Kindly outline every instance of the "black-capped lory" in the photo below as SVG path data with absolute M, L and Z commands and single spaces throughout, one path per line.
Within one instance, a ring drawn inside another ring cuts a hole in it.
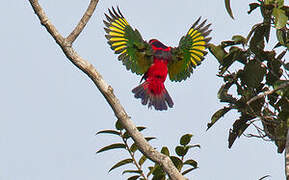
M 209 28 L 211 24 L 206 24 L 206 19 L 200 23 L 200 18 L 198 18 L 185 35 L 180 39 L 178 47 L 171 47 L 165 45 L 155 38 L 145 42 L 138 30 L 131 27 L 118 8 L 117 7 L 117 12 L 113 7 L 111 11 L 109 8 L 109 15 L 105 14 L 107 21 L 103 21 L 106 27 L 104 28 L 107 34 L 105 35 L 112 50 L 114 50 L 115 54 L 119 54 L 118 58 L 126 67 L 126 69 L 139 75 L 143 75 L 140 81 L 145 80 L 131 91 L 134 93 L 135 98 L 140 98 L 143 105 L 148 105 L 148 107 L 153 107 L 157 110 L 166 110 L 173 107 L 174 103 L 164 85 L 168 73 L 171 81 L 175 81 L 179 82 L 188 78 L 193 72 L 193 68 L 200 65 L 207 53 L 206 51 L 207 45 L 211 38 L 207 37 L 211 31 Z

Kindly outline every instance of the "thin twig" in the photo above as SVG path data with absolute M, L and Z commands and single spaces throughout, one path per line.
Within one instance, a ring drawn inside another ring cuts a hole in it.
M 86 11 L 81 19 L 75 28 L 69 35 L 66 39 L 67 39 L 67 42 L 72 43 L 73 43 L 82 31 L 88 22 L 90 18 L 95 10 L 96 6 L 97 5 L 99 0 L 91 0 L 89 5 Z
M 126 139 L 123 137 L 122 138 L 122 139 L 127 149 L 127 150 L 129 153 L 133 161 L 133 162 L 138 170 L 138 172 L 139 170 L 141 174 L 140 175 L 145 179 L 143 180 L 148 180 L 148 179 L 144 173 L 143 172 L 140 166 L 136 160 L 134 154 L 130 149 Z
M 79 35 L 71 35 L 71 39 L 64 38 L 59 34 L 57 30 L 54 26 L 48 19 L 48 18 L 38 2 L 38 0 L 29 0 L 29 1 L 33 8 L 41 23 L 47 30 L 56 41 L 61 48 L 68 59 L 76 66 L 86 74 L 88 75 L 105 98 L 111 107 L 115 114 L 115 115 L 120 121 L 122 125 L 131 136 L 141 152 L 147 157 L 151 160 L 161 165 L 163 169 L 169 176 L 171 180 L 183 180 L 187 179 L 178 171 L 169 157 L 157 151 L 147 142 L 142 134 L 138 130 L 115 95 L 114 95 L 112 87 L 108 85 L 92 64 L 78 55 L 76 51 L 72 47 L 72 43 L 75 36 L 75 38 Z M 80 30 L 74 30 L 77 32 L 81 33 L 81 27 Z M 87 22 L 89 18 L 87 16 Z M 96 1 L 92 0 L 90 1 Z
M 247 105 L 248 105 L 252 102 L 260 98 L 267 96 L 267 95 L 275 93 L 275 92 L 288 86 L 289 86 L 289 82 L 285 82 L 287 83 L 284 83 L 277 88 L 272 90 L 265 91 L 265 92 L 259 95 L 255 96 L 248 101 L 247 100 Z

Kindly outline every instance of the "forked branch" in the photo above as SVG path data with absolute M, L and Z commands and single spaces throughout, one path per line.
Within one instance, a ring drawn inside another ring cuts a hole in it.
M 79 56 L 76 51 L 72 48 L 72 44 L 81 32 L 89 20 L 94 11 L 97 4 L 99 0 L 91 0 L 89 6 L 78 24 L 68 37 L 64 38 L 57 30 L 54 25 L 50 22 L 44 11 L 41 7 L 37 0 L 29 0 L 33 8 L 41 23 L 51 35 L 55 39 L 56 43 L 60 46 L 67 58 L 76 66 L 89 76 L 94 83 L 110 105 L 116 116 L 126 130 L 131 136 L 137 145 L 140 151 L 146 156 L 153 161 L 160 164 L 172 180 L 184 180 L 187 178 L 184 178 L 174 165 L 169 157 L 155 150 L 145 139 L 143 135 L 139 132 L 134 124 L 131 120 L 115 95 L 114 95 L 112 87 L 107 84 L 102 77 L 97 71 L 93 65 L 86 60 Z

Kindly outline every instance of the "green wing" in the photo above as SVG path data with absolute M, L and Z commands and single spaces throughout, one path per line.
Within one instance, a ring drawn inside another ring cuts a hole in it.
M 200 18 L 198 20 L 194 23 L 185 36 L 183 36 L 179 42 L 179 46 L 171 49 L 172 55 L 172 59 L 168 65 L 168 71 L 170 80 L 175 81 L 181 81 L 187 79 L 193 72 L 193 68 L 201 64 L 201 62 L 204 58 L 207 53 L 205 50 L 207 45 L 211 38 L 207 37 L 212 30 L 208 30 L 211 24 L 205 26 L 206 20 L 199 24 Z
M 143 40 L 140 34 L 137 30 L 133 30 L 121 13 L 117 7 L 118 13 L 113 7 L 111 12 L 110 8 L 109 11 L 110 16 L 106 15 L 107 21 L 103 21 L 106 27 L 104 28 L 106 32 L 106 37 L 110 46 L 112 50 L 114 50 L 115 54 L 119 54 L 118 59 L 121 60 L 128 70 L 130 70 L 135 73 L 140 75 L 145 73 L 153 62 L 152 51 L 151 45 Z

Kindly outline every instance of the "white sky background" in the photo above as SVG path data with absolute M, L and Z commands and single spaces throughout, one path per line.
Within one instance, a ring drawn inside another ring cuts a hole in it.
M 111 166 L 122 159 L 128 158 L 128 153 L 118 150 L 96 154 L 97 149 L 121 140 L 110 135 L 95 136 L 96 131 L 113 128 L 116 118 L 103 97 L 88 77 L 69 62 L 59 47 L 45 29 L 41 26 L 28 1 L 2 1 L 0 8 L 2 20 L 0 31 L 1 42 L 0 91 L 0 180 L 68 180 L 124 179 L 128 177 L 121 175 L 123 168 L 107 173 Z M 95 12 L 87 26 L 73 46 L 81 56 L 91 62 L 113 88 L 116 95 L 136 124 L 148 127 L 143 133 L 147 136 L 156 136 L 157 140 L 151 141 L 153 146 L 159 149 L 163 146 L 168 146 L 172 152 L 182 134 L 189 133 L 194 134 L 193 143 L 200 144 L 203 148 L 190 151 L 189 157 L 198 161 L 200 168 L 189 174 L 189 179 L 215 180 L 227 179 L 244 180 L 255 180 L 269 174 L 273 180 L 284 179 L 284 154 L 278 154 L 274 144 L 256 139 L 238 138 L 232 148 L 228 149 L 228 132 L 237 116 L 237 112 L 230 112 L 206 133 L 206 128 L 212 114 L 224 105 L 218 102 L 217 92 L 223 81 L 216 77 L 218 63 L 210 53 L 189 79 L 181 83 L 173 83 L 167 80 L 166 86 L 175 104 L 174 108 L 164 112 L 157 112 L 141 105 L 140 101 L 134 98 L 131 89 L 137 86 L 141 77 L 127 71 L 106 43 L 102 20 L 109 7 L 119 5 L 129 23 L 140 31 L 144 39 L 157 38 L 165 44 L 171 46 L 176 46 L 181 36 L 185 34 L 193 22 L 200 16 L 208 19 L 212 24 L 212 42 L 216 44 L 223 40 L 229 40 L 233 35 L 238 34 L 246 36 L 252 25 L 261 21 L 259 11 L 247 16 L 248 4 L 254 0 L 232 0 L 232 7 L 236 20 L 232 20 L 225 11 L 224 0 L 205 0 L 201 1 L 187 0 L 180 1 L 152 0 L 143 1 L 125 0 L 100 0 Z M 67 35 L 79 20 L 88 5 L 89 1 L 50 0 L 40 2 L 52 22 L 62 34 Z

